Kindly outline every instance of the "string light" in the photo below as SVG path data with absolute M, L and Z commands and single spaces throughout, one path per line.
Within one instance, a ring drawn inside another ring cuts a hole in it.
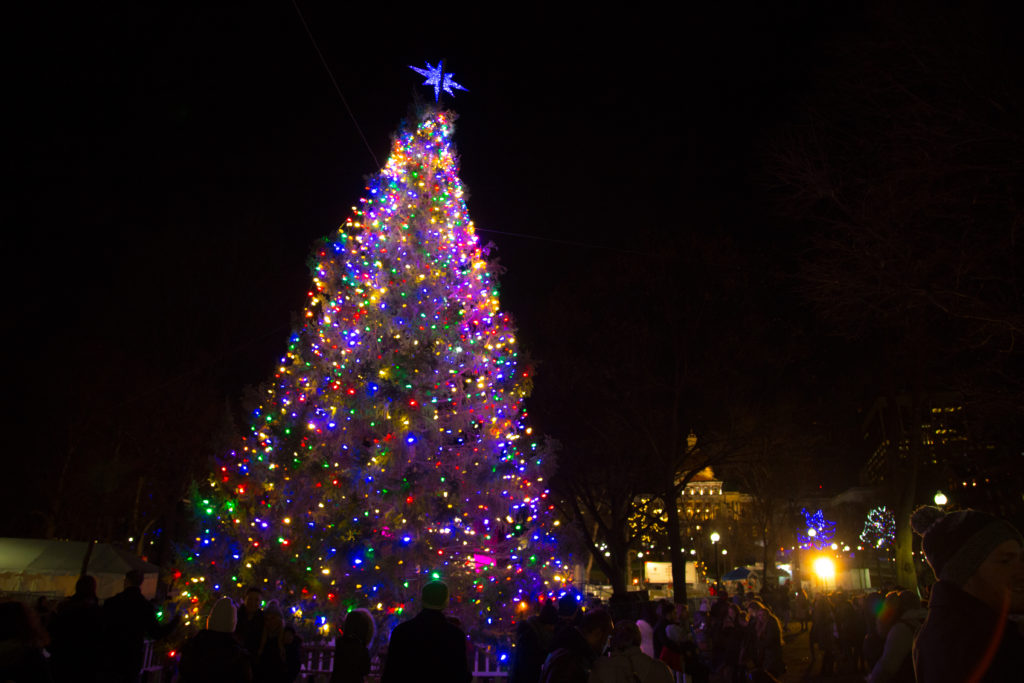
M 877 549 L 888 548 L 895 539 L 896 526 L 894 514 L 883 505 L 872 509 L 868 512 L 863 529 L 860 535 L 861 541 Z
M 805 519 L 806 527 L 806 532 L 796 534 L 801 548 L 814 548 L 820 550 L 830 546 L 836 530 L 836 523 L 825 518 L 821 509 L 811 513 L 805 507 L 801 511 Z
M 265 585 L 318 629 L 341 608 L 373 603 L 387 615 L 399 615 L 418 600 L 418 588 L 433 576 L 445 579 L 462 614 L 473 611 L 491 623 L 514 618 L 515 606 L 565 588 L 572 569 L 555 556 L 553 505 L 549 501 L 544 452 L 528 425 L 523 403 L 532 386 L 532 372 L 520 363 L 514 321 L 500 309 L 495 271 L 469 217 L 452 142 L 454 114 L 434 109 L 395 137 L 390 157 L 344 225 L 317 245 L 311 265 L 312 279 L 301 321 L 251 417 L 251 428 L 238 447 L 224 456 L 195 504 L 201 531 L 182 561 L 186 601 L 208 601 L 211 585 Z

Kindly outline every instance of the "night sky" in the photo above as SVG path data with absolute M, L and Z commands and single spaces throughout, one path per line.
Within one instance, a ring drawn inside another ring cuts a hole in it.
M 14 217 L 6 232 L 8 377 L 10 481 L 28 481 L 5 514 L 7 535 L 34 534 L 69 447 L 89 441 L 73 484 L 79 496 L 133 496 L 136 489 L 96 490 L 80 472 L 103 469 L 108 458 L 142 463 L 181 455 L 145 443 L 145 411 L 180 413 L 184 433 L 236 410 L 244 389 L 264 380 L 283 350 L 293 316 L 301 310 L 309 282 L 306 261 L 313 242 L 338 227 L 362 193 L 363 179 L 387 158 L 390 136 L 418 98 L 433 97 L 409 66 L 442 59 L 467 91 L 449 103 L 459 115 L 456 136 L 471 215 L 503 267 L 501 302 L 519 321 L 525 351 L 543 362 L 553 324 L 544 303 L 549 294 L 610 264 L 639 269 L 667 245 L 725 238 L 746 254 L 758 254 L 765 273 L 786 274 L 803 246 L 803 234 L 767 208 L 764 153 L 772 138 L 794 122 L 830 78 L 837 45 L 892 30 L 871 11 L 835 3 L 787 2 L 777 9 L 734 5 L 723 9 L 557 10 L 509 5 L 461 10 L 447 5 L 402 7 L 299 2 L 307 26 L 331 71 L 329 76 L 292 2 L 167 4 L 121 3 L 51 8 L 11 23 L 17 60 L 8 63 L 9 186 Z M 790 291 L 769 294 L 785 320 L 801 321 L 801 307 Z M 981 24 L 998 27 L 1005 15 L 987 4 L 976 11 Z M 843 348 L 822 342 L 816 362 Z M 820 372 L 806 391 L 820 392 Z

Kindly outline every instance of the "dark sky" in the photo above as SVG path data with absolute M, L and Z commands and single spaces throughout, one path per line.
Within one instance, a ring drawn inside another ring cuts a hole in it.
M 244 386 L 262 381 L 283 349 L 292 315 L 301 309 L 308 283 L 306 259 L 313 241 L 337 228 L 361 195 L 364 178 L 386 159 L 390 136 L 410 110 L 414 92 L 430 97 L 408 66 L 442 58 L 469 92 L 458 94 L 452 105 L 459 115 L 456 137 L 472 215 L 483 238 L 495 241 L 504 267 L 502 304 L 521 321 L 522 335 L 533 354 L 544 356 L 543 297 L 611 252 L 654 253 L 680 236 L 727 235 L 785 264 L 800 238 L 764 215 L 759 200 L 760 151 L 766 138 L 794 117 L 828 71 L 831 43 L 874 30 L 870 12 L 822 2 L 753 3 L 717 9 L 559 10 L 509 5 L 462 11 L 445 4 L 404 8 L 378 3 L 298 3 L 351 113 L 350 117 L 291 2 L 269 3 L 105 3 L 54 8 L 17 18 L 8 88 L 9 182 L 16 219 L 7 229 L 8 385 L 14 386 L 17 451 L 41 454 L 37 465 L 52 483 L 67 425 L 82 419 L 82 406 L 109 415 L 189 381 L 227 402 L 237 401 Z
M 442 57 L 468 90 L 453 102 L 460 117 L 457 138 L 472 216 L 505 265 L 504 296 L 514 314 L 528 318 L 532 298 L 587 261 L 595 247 L 657 251 L 657 244 L 630 243 L 628 222 L 670 236 L 676 231 L 759 231 L 748 214 L 750 156 L 759 133 L 785 115 L 809 77 L 818 41 L 856 20 L 796 3 L 786 11 L 616 13 L 505 9 L 498 18 L 472 11 L 342 9 L 335 3 L 301 3 L 303 15 L 355 117 L 349 117 L 292 4 L 283 2 L 225 7 L 149 7 L 131 3 L 67 8 L 25 19 L 14 89 L 15 204 L 19 210 L 12 288 L 18 328 L 35 330 L 29 354 L 85 334 L 120 347 L 138 325 L 190 326 L 206 319 L 194 309 L 206 303 L 230 320 L 216 342 L 220 351 L 265 335 L 235 379 L 254 382 L 279 345 L 307 285 L 305 261 L 311 242 L 339 225 L 362 192 L 362 179 L 386 159 L 390 136 L 407 112 L 422 79 L 406 67 Z

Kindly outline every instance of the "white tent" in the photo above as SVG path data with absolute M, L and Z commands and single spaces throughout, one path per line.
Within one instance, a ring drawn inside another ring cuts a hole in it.
M 89 542 L 36 539 L 0 538 L 0 592 L 25 595 L 67 596 L 72 594 L 89 546 Z M 96 543 L 93 547 L 86 572 L 97 579 L 97 594 L 101 601 L 122 591 L 125 573 L 135 568 L 143 573 L 142 594 L 151 599 L 154 597 L 157 585 L 158 567 L 140 559 L 129 552 L 104 543 Z

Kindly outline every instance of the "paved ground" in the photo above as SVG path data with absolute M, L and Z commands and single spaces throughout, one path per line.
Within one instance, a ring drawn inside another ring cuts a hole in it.
M 787 673 L 780 679 L 785 683 L 803 683 L 813 681 L 817 683 L 863 683 L 866 674 L 839 674 L 828 677 L 822 677 L 818 675 L 821 665 L 821 653 L 819 649 L 814 666 L 811 666 L 810 653 L 808 643 L 809 632 L 800 633 L 798 624 L 790 624 L 785 637 L 784 658 L 787 668 Z

